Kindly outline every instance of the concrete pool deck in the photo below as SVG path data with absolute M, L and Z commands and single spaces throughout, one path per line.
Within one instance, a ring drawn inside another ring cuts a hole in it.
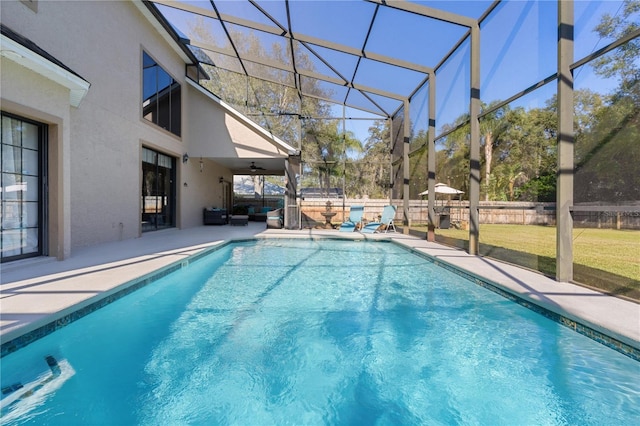
M 401 245 L 430 257 L 437 263 L 461 271 L 472 280 L 489 282 L 505 292 L 566 318 L 565 325 L 575 328 L 578 323 L 634 348 L 637 355 L 640 350 L 640 305 L 569 283 L 560 283 L 535 272 L 483 257 L 469 255 L 463 251 L 400 233 L 376 234 L 344 233 L 333 230 L 265 230 L 265 223 L 250 221 L 248 226 L 204 226 L 183 230 L 171 229 L 142 234 L 140 238 L 104 244 L 76 250 L 69 259 L 58 261 L 52 258 L 37 258 L 14 262 L 0 266 L 0 340 L 5 343 L 57 320 L 77 310 L 114 293 L 123 285 L 228 240 L 251 238 L 288 238 L 337 237 L 355 239 L 391 239 Z

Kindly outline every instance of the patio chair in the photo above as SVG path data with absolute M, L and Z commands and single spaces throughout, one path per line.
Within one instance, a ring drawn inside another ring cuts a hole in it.
M 364 226 L 361 230 L 362 233 L 368 233 L 381 232 L 383 228 L 385 233 L 391 230 L 396 231 L 393 221 L 395 217 L 396 213 L 396 206 L 392 205 L 388 205 L 384 207 L 380 222 L 371 222 Z
M 350 207 L 350 211 L 348 220 L 341 224 L 339 231 L 342 232 L 352 232 L 359 229 L 361 225 L 363 213 L 364 213 L 364 206 L 356 205 Z
M 269 211 L 266 216 L 266 227 L 267 229 L 271 228 L 276 229 L 282 229 L 284 221 L 283 218 L 283 210 L 284 209 L 280 208 L 275 210 Z

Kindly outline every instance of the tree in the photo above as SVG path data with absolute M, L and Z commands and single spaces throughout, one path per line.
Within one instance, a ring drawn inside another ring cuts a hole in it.
M 419 131 L 416 135 L 412 136 L 412 145 L 418 148 L 410 154 L 409 160 L 410 174 L 410 198 L 414 199 L 420 197 L 420 193 L 427 189 L 428 183 L 428 132 L 424 129 Z
M 390 178 L 390 153 L 389 138 L 390 134 L 387 120 L 376 120 L 368 130 L 368 136 L 364 144 L 363 157 L 353 165 L 359 169 L 359 180 L 358 185 L 363 196 L 367 196 L 371 198 L 385 198 L 389 196 L 387 192 L 388 185 Z
M 485 197 L 485 201 L 489 201 L 497 196 L 497 188 L 493 181 L 491 173 L 493 160 L 493 149 L 499 144 L 501 135 L 505 130 L 505 122 L 503 118 L 509 107 L 504 106 L 484 116 L 480 121 L 480 130 L 482 141 L 482 147 L 484 151 L 484 159 L 485 177 L 484 181 Z M 491 109 L 498 101 L 483 107 L 483 109 Z
M 637 168 L 640 163 L 640 146 L 637 141 L 640 140 L 640 60 L 640 38 L 636 37 L 621 46 L 594 60 L 590 64 L 596 74 L 608 79 L 616 79 L 619 83 L 617 88 L 610 94 L 593 95 L 594 99 L 590 113 L 582 126 L 576 132 L 576 137 L 574 198 L 576 202 L 601 202 L 614 203 L 640 200 L 640 175 Z M 640 26 L 638 15 L 640 8 L 640 0 L 628 0 L 623 3 L 620 13 L 614 16 L 605 14 L 594 30 L 601 38 L 613 41 L 637 31 Z
M 355 139 L 351 132 L 341 132 L 339 128 L 340 122 L 336 120 L 312 120 L 305 123 L 305 132 L 303 140 L 303 161 L 308 171 L 317 177 L 317 185 L 327 196 L 331 187 L 342 186 L 342 182 L 335 182 L 346 173 L 345 163 L 350 151 L 360 152 L 362 148 L 359 140 Z
M 635 38 L 616 49 L 594 60 L 592 65 L 596 73 L 606 78 L 617 78 L 620 83 L 618 92 L 624 95 L 632 95 L 636 101 L 640 100 L 640 88 L 637 83 L 640 78 L 640 64 L 638 60 L 640 56 L 640 38 Z M 640 10 L 640 0 L 624 0 L 621 12 L 613 16 L 606 14 L 602 16 L 601 21 L 594 30 L 602 39 L 617 40 L 639 30 L 638 14 Z
M 468 195 L 469 190 L 468 186 L 470 153 L 470 127 L 468 123 L 460 127 L 456 127 L 461 123 L 468 122 L 468 115 L 464 115 L 459 117 L 454 125 L 448 126 L 442 126 L 444 131 L 454 129 L 443 138 L 436 142 L 436 162 L 437 168 L 436 181 L 444 181 L 449 185 L 461 190 Z

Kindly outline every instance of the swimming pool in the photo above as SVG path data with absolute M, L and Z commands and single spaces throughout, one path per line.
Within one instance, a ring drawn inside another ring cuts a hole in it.
M 2 359 L 3 424 L 223 424 L 616 424 L 629 423 L 640 415 L 640 363 L 444 269 L 392 243 L 321 240 L 266 240 L 231 244 L 7 356 Z

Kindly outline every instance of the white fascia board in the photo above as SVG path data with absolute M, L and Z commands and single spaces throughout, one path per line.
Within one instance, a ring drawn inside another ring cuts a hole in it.
M 132 2 L 139 11 L 144 15 L 147 20 L 158 32 L 163 38 L 172 48 L 180 57 L 186 64 L 190 64 L 192 61 L 186 54 L 183 50 L 171 36 L 158 20 L 143 3 L 142 1 L 138 0 L 132 0 Z
M 54 63 L 8 37 L 1 35 L 0 46 L 0 52 L 1 56 L 26 68 L 41 75 L 46 78 L 70 90 L 70 104 L 77 108 L 86 95 L 91 84 L 78 76 Z
M 294 155 L 297 151 L 296 149 L 266 130 L 232 107 L 187 77 L 187 83 L 218 104 L 228 113 L 248 127 L 253 129 L 264 137 L 264 139 L 271 143 L 278 148 L 286 152 L 290 155 Z

